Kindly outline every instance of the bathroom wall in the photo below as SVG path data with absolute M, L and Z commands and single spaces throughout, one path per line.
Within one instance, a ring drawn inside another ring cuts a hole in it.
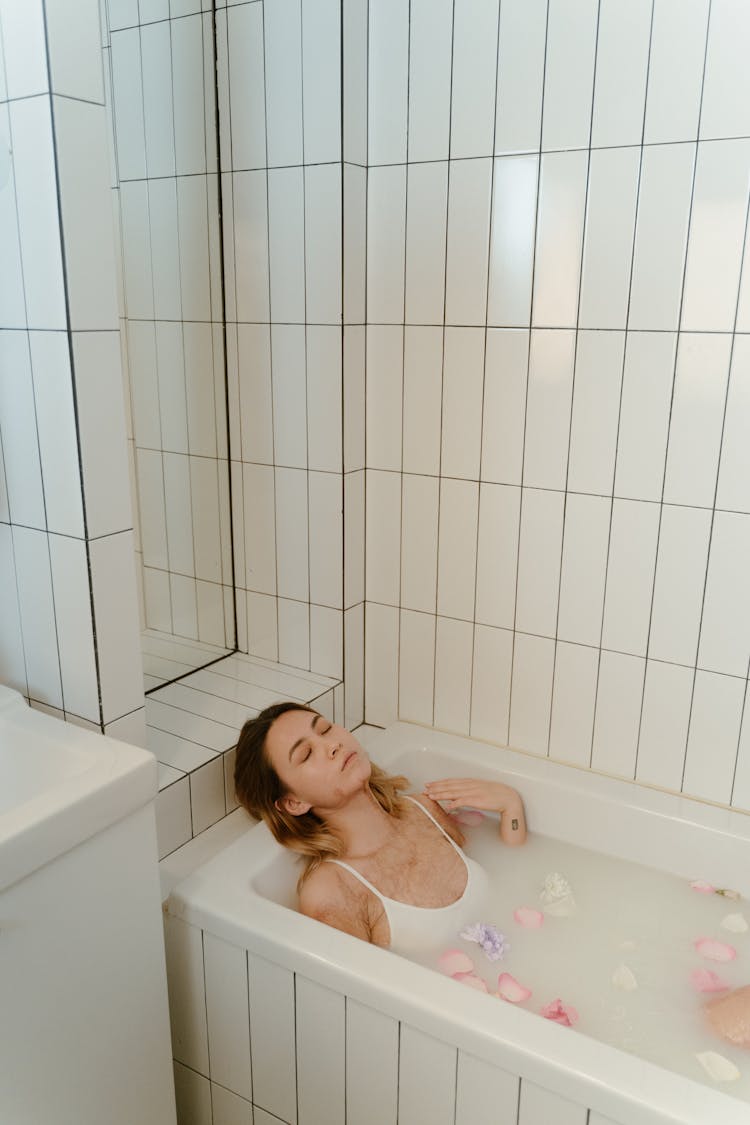
M 81 0 L 73 9 L 61 0 L 2 0 L 0 7 L 0 439 L 0 680 L 27 695 L 32 705 L 74 722 L 134 740 L 143 729 L 143 698 L 135 607 L 136 591 L 118 329 L 112 218 L 108 205 L 108 156 L 97 0 Z
M 220 204 L 217 156 L 214 42 L 212 4 L 204 0 L 157 0 L 139 5 L 137 0 L 109 0 L 103 11 L 103 50 L 114 152 L 111 184 L 119 234 L 120 317 L 131 422 L 129 443 L 138 538 L 136 542 L 142 626 L 220 646 L 234 646 L 234 620 L 223 328 L 224 302 L 220 247 Z
M 750 169 L 750 9 L 738 0 L 575 0 L 387 0 L 369 7 L 366 460 L 366 721 L 379 724 L 409 719 L 750 810 L 750 709 L 745 706 L 750 648 L 750 255 L 747 250 L 748 181 Z

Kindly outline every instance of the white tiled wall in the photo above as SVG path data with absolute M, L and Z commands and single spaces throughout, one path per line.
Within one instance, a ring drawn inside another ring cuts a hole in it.
M 456 0 L 456 4 L 390 0 L 369 9 L 367 272 L 365 714 L 369 723 L 414 719 L 737 807 L 750 808 L 747 687 L 750 653 L 748 445 L 750 94 L 744 58 L 750 46 L 750 9 L 734 0 L 642 0 L 626 5 L 610 0 Z
M 143 714 L 143 699 L 135 608 L 137 604 L 120 361 L 112 220 L 108 204 L 109 175 L 98 3 L 86 0 L 72 11 L 59 0 L 25 3 L 3 0 L 0 4 L 0 441 L 0 583 L 2 606 L 0 637 L 0 680 L 22 691 L 34 705 L 73 722 L 105 730 Z
M 113 141 L 111 179 L 120 250 L 120 322 L 129 401 L 131 475 L 137 519 L 137 553 L 142 623 L 145 627 L 220 646 L 235 644 L 224 356 L 219 180 L 217 158 L 213 19 L 207 2 L 134 4 L 111 0 L 104 10 L 103 50 Z

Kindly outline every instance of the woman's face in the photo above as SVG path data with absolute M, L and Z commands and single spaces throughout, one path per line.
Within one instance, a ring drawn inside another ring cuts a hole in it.
M 316 712 L 294 710 L 285 712 L 274 721 L 266 738 L 265 751 L 286 792 L 278 803 L 294 815 L 302 815 L 312 808 L 318 812 L 331 811 L 340 807 L 365 786 L 371 771 L 369 758 L 354 736 L 343 727 L 333 724 Z

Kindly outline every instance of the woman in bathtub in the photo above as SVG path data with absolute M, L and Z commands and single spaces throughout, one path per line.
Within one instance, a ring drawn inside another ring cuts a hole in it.
M 408 784 L 406 778 L 390 776 L 369 761 L 368 755 L 349 731 L 328 721 L 317 712 L 294 702 L 272 705 L 244 724 L 238 743 L 234 776 L 237 798 L 250 813 L 266 822 L 277 841 L 308 859 L 298 885 L 300 912 L 369 942 L 407 954 L 454 938 L 462 926 L 483 917 L 488 880 L 482 867 L 462 852 L 463 836 L 457 823 L 438 802 L 442 800 L 449 809 L 467 806 L 500 814 L 500 840 L 514 847 L 527 838 L 523 802 L 516 791 L 503 783 L 468 779 L 449 779 L 427 783 L 422 794 L 402 795 Z

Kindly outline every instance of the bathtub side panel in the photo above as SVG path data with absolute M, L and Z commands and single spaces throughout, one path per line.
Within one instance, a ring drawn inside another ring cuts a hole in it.
M 397 1125 L 398 1112 L 399 1021 L 347 997 L 346 1016 L 346 1097 L 347 1121 L 365 1125 Z
M 204 961 L 209 1060 L 211 1080 L 248 1101 L 252 1101 L 252 1088 L 248 1013 L 247 952 L 204 932 Z
M 290 1125 L 297 1125 L 297 1102 L 294 973 L 250 952 L 248 960 L 249 1010 L 254 1103 Z
M 299 1125 L 316 1125 L 319 1121 L 329 1125 L 345 1125 L 345 1066 L 346 1054 L 345 997 L 303 976 L 295 975 L 296 1004 L 296 1027 L 298 1110 Z
M 457 1052 L 456 1048 L 401 1022 L 399 1058 L 398 1125 L 422 1125 L 427 1120 L 433 1125 L 454 1125 Z
M 529 1081 L 521 1081 L 520 1108 L 517 1125 L 549 1125 L 553 1122 L 557 1125 L 587 1125 L 589 1113 L 588 1109 L 581 1104 L 575 1103 Z
M 459 1050 L 456 1095 L 456 1125 L 496 1125 L 507 1122 L 516 1123 L 518 1115 L 519 1087 L 520 1083 L 518 1076 Z

